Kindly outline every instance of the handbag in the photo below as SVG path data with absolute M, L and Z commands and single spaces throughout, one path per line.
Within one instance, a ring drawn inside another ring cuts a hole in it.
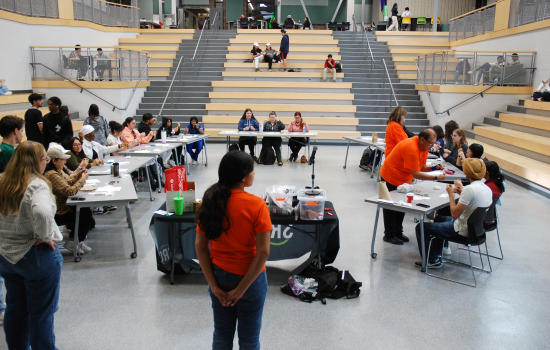
M 303 163 L 308 163 L 307 159 L 305 155 L 304 154 L 301 158 L 300 162 Z

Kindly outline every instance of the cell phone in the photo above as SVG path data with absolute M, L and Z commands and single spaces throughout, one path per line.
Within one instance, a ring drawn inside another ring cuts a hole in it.
M 69 197 L 70 200 L 75 201 L 84 201 L 87 199 L 83 197 Z
M 446 174 L 450 174 L 451 175 L 455 174 L 455 171 L 453 170 L 448 169 L 444 169 L 444 171 Z
M 416 205 L 424 208 L 430 208 L 430 205 L 425 204 L 421 203 L 417 203 Z

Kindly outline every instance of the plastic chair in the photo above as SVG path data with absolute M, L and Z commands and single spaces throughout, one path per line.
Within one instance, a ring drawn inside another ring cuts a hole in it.
M 328 30 L 336 31 L 337 29 L 337 23 L 335 22 L 329 22 L 328 25 Z
M 349 31 L 350 29 L 350 22 L 342 22 L 341 31 Z
M 431 23 L 430 24 L 431 28 L 433 28 L 434 20 L 433 16 L 431 19 Z M 438 25 L 442 24 L 440 22 L 440 17 L 438 17 L 437 21 L 437 25 Z
M 439 238 L 444 239 L 450 242 L 458 243 L 467 246 L 470 264 L 466 264 L 458 261 L 442 258 L 443 260 L 460 265 L 470 267 L 474 281 L 474 285 L 469 284 L 429 273 L 429 269 L 426 267 L 426 274 L 430 276 L 460 284 L 461 284 L 477 288 L 477 281 L 473 270 L 476 269 L 486 273 L 491 273 L 492 269 L 490 264 L 490 260 L 487 258 L 489 265 L 489 270 L 485 270 L 483 265 L 482 254 L 479 246 L 485 243 L 486 252 L 486 256 L 489 255 L 486 243 L 485 227 L 484 226 L 486 217 L 490 207 L 478 207 L 469 217 L 467 221 L 468 231 L 468 237 L 464 237 L 462 236 L 451 239 L 444 237 L 435 235 L 430 239 L 430 243 L 426 255 L 428 258 L 433 238 Z M 471 252 L 470 247 L 478 245 L 479 256 L 481 261 L 482 267 L 477 267 L 472 264 Z
M 416 24 L 417 26 L 420 25 L 425 25 L 427 24 L 426 17 L 418 17 L 417 20 Z M 425 30 L 425 27 L 424 28 Z
M 259 25 L 258 20 L 254 19 L 255 20 L 250 20 L 249 23 L 249 28 L 252 29 L 258 29 Z
M 247 28 L 248 30 L 249 26 L 249 23 L 248 18 L 241 18 L 239 21 L 239 25 L 241 29 Z
M 411 25 L 412 21 L 411 23 L 411 17 L 402 17 L 401 28 L 402 31 L 403 29 L 403 25 Z

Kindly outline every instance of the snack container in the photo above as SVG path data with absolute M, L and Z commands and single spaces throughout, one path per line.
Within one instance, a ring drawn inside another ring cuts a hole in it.
M 298 192 L 298 199 L 300 203 L 300 218 L 303 220 L 323 220 L 326 197 L 326 190 L 319 190 L 321 194 L 315 195 L 310 195 L 305 193 L 311 190 L 303 189 Z
M 269 208 L 270 213 L 274 215 L 278 215 L 287 216 L 292 214 L 293 210 L 292 204 L 295 193 L 294 187 L 290 186 L 282 186 L 274 185 L 266 189 L 265 195 L 267 204 Z

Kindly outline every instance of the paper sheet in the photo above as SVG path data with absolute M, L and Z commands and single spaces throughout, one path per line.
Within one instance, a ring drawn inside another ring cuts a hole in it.
M 96 189 L 97 192 L 116 192 L 121 191 L 122 188 L 121 187 L 105 186 L 106 187 L 101 187 Z
M 448 193 L 444 193 L 442 194 L 438 197 L 444 198 L 448 198 L 449 197 Z
M 92 185 L 100 182 L 100 180 L 94 179 L 88 179 L 90 180 L 86 180 L 85 184 L 88 185 Z
M 429 200 L 430 198 L 431 197 L 420 196 L 414 195 L 413 200 Z
M 160 210 L 158 210 L 153 213 L 156 214 L 157 214 L 165 216 L 169 216 L 174 214 L 175 213 L 171 213 L 166 211 Z
M 89 172 L 93 174 L 94 173 L 109 173 L 112 171 L 110 170 L 89 170 Z

